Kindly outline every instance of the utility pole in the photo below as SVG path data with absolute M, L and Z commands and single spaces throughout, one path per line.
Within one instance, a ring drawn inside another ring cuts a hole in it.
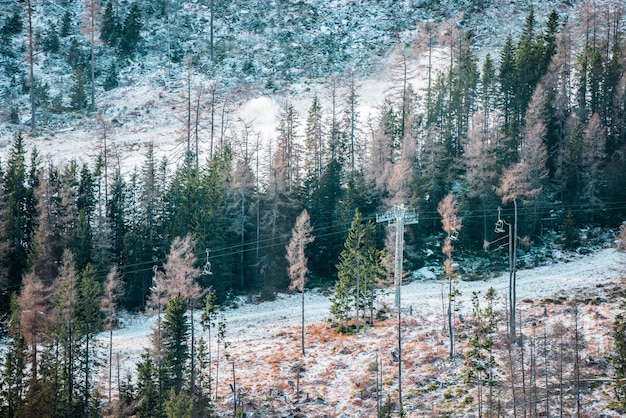
M 509 335 L 515 339 L 516 333 L 515 315 L 516 309 L 516 273 L 517 259 L 516 255 L 517 249 L 517 206 L 515 198 L 513 201 L 515 206 L 514 219 L 514 224 L 512 225 L 503 220 L 501 216 L 501 207 L 498 207 L 498 219 L 494 228 L 494 232 L 498 234 L 506 232 L 508 234 L 493 243 L 508 238 L 509 264 L 509 278 L 508 301 L 508 323 Z M 504 226 L 508 229 L 505 231 Z
M 402 361 L 401 316 L 401 294 L 403 253 L 404 243 L 404 224 L 415 224 L 419 222 L 416 214 L 412 210 L 410 211 L 402 205 L 394 205 L 391 211 L 384 214 L 377 215 L 376 219 L 377 223 L 386 222 L 390 225 L 396 225 L 395 254 L 395 269 L 394 273 L 395 301 L 394 305 L 397 309 L 398 357 L 398 388 L 399 408 L 400 416 L 404 414 L 402 400 Z
M 406 209 L 403 204 L 394 206 L 391 211 L 384 214 L 378 214 L 376 218 L 377 223 L 387 222 L 389 226 L 396 225 L 395 252 L 395 265 L 394 278 L 395 296 L 394 307 L 399 308 L 400 306 L 400 298 L 402 279 L 403 250 L 404 244 L 403 238 L 404 230 L 404 225 L 419 223 L 417 216 L 413 211 Z

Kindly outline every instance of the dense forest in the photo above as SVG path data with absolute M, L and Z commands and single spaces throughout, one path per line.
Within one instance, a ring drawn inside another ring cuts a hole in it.
M 455 259 L 472 256 L 471 266 L 458 266 L 462 274 L 476 278 L 488 271 L 506 268 L 507 253 L 486 250 L 499 236 L 492 226 L 499 220 L 515 225 L 516 253 L 530 255 L 535 248 L 577 249 L 595 228 L 617 228 L 626 217 L 626 49 L 624 9 L 620 2 L 579 5 L 568 18 L 554 11 L 539 17 L 531 6 L 518 35 L 505 35 L 501 49 L 481 50 L 471 25 L 438 14 L 422 5 L 406 16 L 434 16 L 434 20 L 386 19 L 362 42 L 375 50 L 358 56 L 342 39 L 356 39 L 346 26 L 308 39 L 298 31 L 272 32 L 271 28 L 318 26 L 321 12 L 306 2 L 271 2 L 272 7 L 289 11 L 281 23 L 261 25 L 260 7 L 235 14 L 236 2 L 180 2 L 66 1 L 45 16 L 45 4 L 28 0 L 6 12 L 0 28 L 4 119 L 13 139 L 0 166 L 0 277 L 8 345 L 7 373 L 1 408 L 4 416 L 89 416 L 93 386 L 89 370 L 90 340 L 97 333 L 114 327 L 116 310 L 140 311 L 167 304 L 162 334 L 169 356 L 164 388 L 178 395 L 185 384 L 179 358 L 190 355 L 180 340 L 190 329 L 179 329 L 188 308 L 200 308 L 203 290 L 212 289 L 202 318 L 209 329 L 215 320 L 215 307 L 242 293 L 272 300 L 276 293 L 306 287 L 291 284 L 287 251 L 297 217 L 306 209 L 314 239 L 305 247 L 308 266 L 306 286 L 341 289 L 347 284 L 345 247 L 367 248 L 377 276 L 387 277 L 386 254 L 393 254 L 387 228 L 375 225 L 376 216 L 399 204 L 415 209 L 420 223 L 407 226 L 405 270 L 416 269 L 428 262 L 447 266 L 440 275 L 452 275 L 452 248 L 438 249 L 445 236 L 454 238 Z M 96 107 L 96 95 L 121 88 L 122 74 L 155 54 L 171 70 L 181 94 L 182 155 L 178 158 L 159 157 L 148 145 L 141 166 L 129 171 L 122 170 L 119 153 L 107 144 L 107 133 L 116 124 Z M 276 137 L 264 144 L 252 129 L 231 130 L 224 121 L 230 93 L 245 83 L 262 83 L 269 91 L 303 76 L 327 79 L 325 92 L 332 106 L 314 96 L 306 113 L 300 115 L 289 100 L 282 102 Z M 27 149 L 28 137 L 68 118 L 93 118 L 103 145 L 94 161 L 57 163 Z M 372 72 L 381 56 L 390 56 L 394 87 L 373 119 L 366 119 L 356 109 L 361 98 L 358 65 Z M 241 25 L 251 38 L 267 36 L 267 50 L 257 52 L 226 33 Z M 445 201 L 464 222 L 441 227 Z M 191 73 L 213 81 L 202 97 L 191 81 Z M 155 373 L 154 359 L 147 353 L 137 373 Z M 412 83 L 418 71 L 426 72 L 426 88 L 417 92 Z M 190 281 L 174 291 L 171 276 Z M 56 409 L 48 415 L 39 414 L 52 398 Z M 348 319 L 341 303 L 333 305 L 339 319 Z M 432 57 L 445 57 L 445 67 L 432 65 Z M 183 400 L 171 397 L 158 413 Z M 486 2 L 468 2 L 471 10 L 487 7 Z M 203 10 L 201 22 L 194 20 L 194 6 Z M 153 403 L 156 388 L 142 388 Z M 418 68 L 417 57 L 427 57 L 427 68 Z M 199 376 L 191 378 L 191 386 L 204 384 Z M 204 118 L 202 139 L 199 133 L 201 112 Z M 353 240 L 361 232 L 363 242 Z

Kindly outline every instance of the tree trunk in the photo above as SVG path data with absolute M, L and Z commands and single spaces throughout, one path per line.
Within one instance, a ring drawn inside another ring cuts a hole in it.
M 449 360 L 453 362 L 454 356 L 454 333 L 452 317 L 452 297 L 453 299 L 452 290 L 452 278 L 450 275 L 448 278 L 449 286 L 447 315 L 448 319 L 449 343 Z
M 109 340 L 109 351 L 108 378 L 108 398 L 110 404 L 112 401 L 112 352 L 113 354 L 112 347 L 112 342 L 113 330 L 112 325 L 110 329 Z
M 26 0 L 27 26 L 27 37 L 28 45 L 27 58 L 29 67 L 28 80 L 30 87 L 31 124 L 31 130 L 34 130 L 36 126 L 36 111 L 35 92 L 34 69 L 34 35 L 32 25 L 32 13 L 31 0 Z
M 401 305 L 398 305 L 398 397 L 399 411 L 401 417 L 404 413 L 403 409 L 402 390 L 402 348 L 401 325 Z
M 190 297 L 191 313 L 190 311 L 191 333 L 191 360 L 190 383 L 190 392 L 193 398 L 195 392 L 195 379 L 196 375 L 195 364 L 195 344 L 194 321 L 194 308 L 193 301 Z
M 302 303 L 301 310 L 302 315 L 301 332 L 302 354 L 302 356 L 305 356 L 305 307 L 304 286 L 304 282 L 301 290 L 302 296 Z
M 513 198 L 514 208 L 514 225 L 512 237 L 512 260 L 511 258 L 512 292 L 511 307 L 513 315 L 511 317 L 511 321 L 512 327 L 511 331 L 513 336 L 517 335 L 516 334 L 515 324 L 516 302 L 516 261 L 517 257 L 516 253 L 517 245 L 518 219 L 517 200 Z
M 85 365 L 85 378 L 84 399 L 84 414 L 85 418 L 89 418 L 89 339 L 90 335 L 87 331 L 86 338 L 86 349 L 85 354 L 86 352 Z

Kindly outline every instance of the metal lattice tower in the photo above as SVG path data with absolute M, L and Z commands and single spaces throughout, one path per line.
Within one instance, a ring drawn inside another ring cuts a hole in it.
M 418 218 L 415 212 L 406 208 L 402 205 L 394 205 L 390 212 L 377 215 L 376 219 L 377 223 L 387 222 L 390 226 L 394 224 L 396 228 L 395 247 L 395 261 L 394 278 L 395 296 L 394 307 L 399 308 L 401 304 L 400 295 L 401 297 L 402 273 L 404 241 L 404 225 L 413 224 L 418 223 Z

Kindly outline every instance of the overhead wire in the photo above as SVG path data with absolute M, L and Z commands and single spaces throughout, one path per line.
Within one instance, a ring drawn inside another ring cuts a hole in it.
M 259 250 L 265 250 L 284 247 L 288 244 L 290 238 L 285 239 L 265 238 L 264 239 L 235 243 L 226 246 L 210 248 L 211 260 L 230 257 Z M 317 238 L 325 238 L 348 234 L 350 223 L 335 225 L 330 222 L 325 225 L 317 226 L 311 233 Z M 126 275 L 152 271 L 154 265 L 162 264 L 167 261 L 167 257 L 163 258 L 148 260 L 120 266 Z M 568 212 L 577 213 L 587 213 L 599 210 L 592 208 L 585 208 L 578 205 L 561 205 L 556 208 L 548 204 L 532 206 L 534 211 L 535 207 L 540 213 L 549 210 L 562 210 L 564 214 Z M 495 214 L 495 209 L 477 209 L 468 211 L 463 215 L 463 219 L 481 219 L 490 214 Z M 420 222 L 429 222 L 441 219 L 436 211 L 427 211 L 419 216 Z M 601 210 L 626 210 L 626 202 L 608 202 Z M 513 210 L 510 208 L 502 210 L 502 216 L 513 216 Z M 371 215 L 363 218 L 362 223 L 374 220 L 375 216 Z M 517 212 L 521 215 L 529 212 L 528 207 L 524 207 Z M 197 258 L 205 254 L 205 250 L 193 252 Z M 105 270 L 98 270 L 95 275 L 107 274 Z M 330 229 L 332 231 L 319 233 Z

